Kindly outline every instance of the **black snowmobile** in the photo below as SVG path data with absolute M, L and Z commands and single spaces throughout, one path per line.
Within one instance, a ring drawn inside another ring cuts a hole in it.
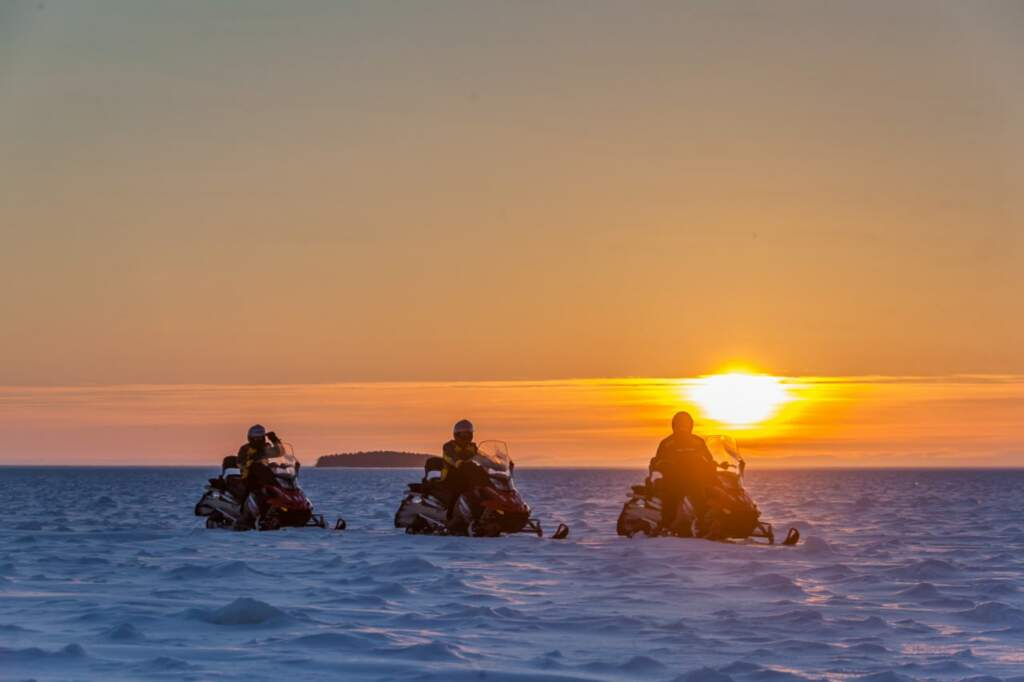
M 420 482 L 408 484 L 408 491 L 395 515 L 394 525 L 412 534 L 460 535 L 482 537 L 496 537 L 504 534 L 529 533 L 544 536 L 539 521 L 530 517 L 530 507 L 525 503 L 513 483 L 514 466 L 509 457 L 507 445 L 500 441 L 483 441 L 478 446 L 478 454 L 461 465 L 460 469 L 470 482 L 467 491 L 453 501 L 451 487 L 441 478 L 446 465 L 442 458 L 432 457 L 425 462 L 424 478 Z M 561 523 L 554 534 L 553 539 L 563 539 L 568 536 L 569 528 Z M 451 505 L 452 515 L 447 513 Z
M 690 500 L 684 497 L 680 503 L 672 526 L 667 528 L 662 525 L 662 512 L 664 481 L 650 470 L 643 484 L 632 486 L 632 492 L 617 521 L 617 534 L 629 537 L 636 535 L 692 537 L 723 541 L 731 539 L 763 539 L 774 545 L 775 539 L 772 524 L 760 520 L 761 512 L 741 484 L 746 464 L 732 438 L 725 436 L 711 436 L 705 440 L 718 465 L 715 483 L 707 489 L 707 497 L 704 514 L 698 517 Z M 791 528 L 782 544 L 795 546 L 801 536 L 795 528 Z
M 274 530 L 284 527 L 326 527 L 324 516 L 314 513 L 312 504 L 297 483 L 297 477 L 300 466 L 288 444 L 281 443 L 272 450 L 270 455 L 260 460 L 273 476 L 273 482 L 266 481 L 259 492 L 260 496 L 250 494 L 238 471 L 239 465 L 237 456 L 224 457 L 220 476 L 210 479 L 202 497 L 195 507 L 195 515 L 206 517 L 206 528 L 233 528 L 242 529 L 239 522 L 242 516 L 243 505 L 247 506 L 251 518 L 255 519 L 255 527 L 261 530 Z M 339 519 L 336 529 L 344 529 L 344 521 Z

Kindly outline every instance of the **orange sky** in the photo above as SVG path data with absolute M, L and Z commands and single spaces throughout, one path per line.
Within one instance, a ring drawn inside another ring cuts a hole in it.
M 471 417 L 478 426 L 478 438 L 508 439 L 518 462 L 525 465 L 644 466 L 668 428 L 669 419 L 678 408 L 694 411 L 700 434 L 726 433 L 735 436 L 753 464 L 760 466 L 1024 466 L 1024 377 L 1011 377 L 789 379 L 784 382 L 794 399 L 767 423 L 748 430 L 713 422 L 685 397 L 691 380 L 661 379 L 489 382 L 414 382 L 263 386 L 136 386 L 4 389 L 0 394 L 0 429 L 5 435 L 0 463 L 133 463 L 210 464 L 240 445 L 247 425 L 258 420 L 293 442 L 300 457 L 309 463 L 319 454 L 366 449 L 402 449 L 436 453 L 456 418 Z
M 965 460 L 1018 447 L 1021 421 L 1013 377 L 1024 375 L 1024 80 L 1024 6 L 1017 2 L 717 3 L 570 1 L 555 3 L 316 3 L 141 3 L 131 0 L 62 3 L 0 2 L 0 422 L 14 439 L 0 461 L 72 461 L 166 457 L 170 434 L 189 433 L 174 461 L 197 461 L 223 449 L 250 420 L 276 421 L 312 451 L 357 447 L 429 447 L 457 415 L 472 412 L 518 442 L 539 462 L 644 457 L 674 404 L 628 382 L 605 391 L 573 377 L 694 377 L 737 362 L 787 377 L 880 377 L 820 384 L 821 407 L 779 417 L 789 425 L 758 445 L 776 455 L 825 451 L 874 462 L 895 438 L 903 455 L 970 451 Z M 950 406 L 964 406 L 963 423 L 948 419 Z M 965 383 L 963 374 L 1012 378 Z M 278 384 L 254 395 L 241 384 Z M 262 404 L 264 393 L 295 395 Z

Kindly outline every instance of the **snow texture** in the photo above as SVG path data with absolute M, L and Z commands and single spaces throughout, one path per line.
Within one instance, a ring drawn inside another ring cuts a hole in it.
M 293 529 L 265 534 L 206 530 L 191 511 L 210 472 L 202 469 L 50 469 L 0 468 L 0 492 L 9 518 L 0 533 L 0 680 L 80 680 L 677 680 L 1024 680 L 1024 472 L 940 471 L 750 472 L 747 485 L 781 535 L 790 524 L 800 528 L 806 540 L 795 549 L 674 539 L 624 539 L 613 533 L 616 516 L 639 472 L 590 470 L 520 470 L 520 488 L 550 532 L 560 520 L 573 526 L 569 541 L 530 538 L 472 539 L 406 536 L 391 525 L 404 484 L 418 475 L 410 470 L 304 470 L 304 487 L 330 521 L 343 514 L 350 530 Z

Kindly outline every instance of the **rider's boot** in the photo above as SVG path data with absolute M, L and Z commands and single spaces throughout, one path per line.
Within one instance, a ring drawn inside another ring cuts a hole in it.
M 259 513 L 259 506 L 254 495 L 249 495 L 243 504 L 240 515 L 234 525 L 234 530 L 246 531 L 255 528 Z

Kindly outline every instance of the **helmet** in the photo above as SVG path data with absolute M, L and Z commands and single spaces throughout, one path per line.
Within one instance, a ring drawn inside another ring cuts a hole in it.
M 266 436 L 266 430 L 261 424 L 257 424 L 250 427 L 248 431 L 247 436 L 248 440 L 263 440 Z
M 692 416 L 687 411 L 680 411 L 672 418 L 672 428 L 674 432 L 680 432 L 691 433 L 693 429 L 694 423 Z
M 464 433 L 472 433 L 474 430 L 474 425 L 468 420 L 464 419 L 459 421 L 454 425 L 453 430 L 453 434 Z

